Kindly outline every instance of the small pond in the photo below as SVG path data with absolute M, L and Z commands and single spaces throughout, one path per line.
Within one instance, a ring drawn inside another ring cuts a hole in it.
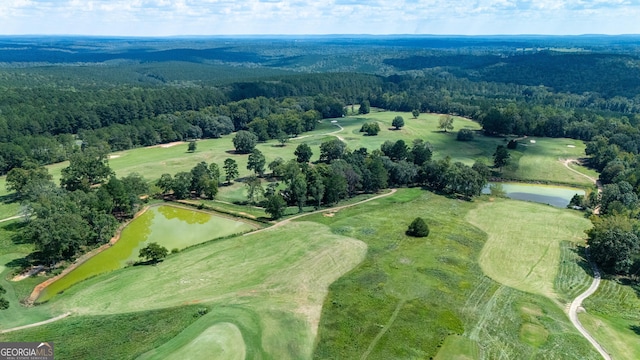
M 548 185 L 521 183 L 495 183 L 501 185 L 507 197 L 512 199 L 535 202 L 552 205 L 553 206 L 563 208 L 568 205 L 572 197 L 576 194 L 585 195 L 585 191 L 581 189 L 576 188 Z M 483 193 L 488 194 L 490 193 L 489 186 L 494 183 L 490 183 L 483 191 Z
M 133 221 L 123 229 L 119 241 L 111 247 L 93 257 L 44 289 L 38 299 L 39 303 L 45 301 L 76 283 L 99 274 L 119 269 L 138 260 L 139 250 L 151 242 L 156 242 L 170 250 L 175 249 L 181 249 L 213 239 L 249 231 L 255 227 L 247 223 L 203 212 L 166 205 L 152 207 Z

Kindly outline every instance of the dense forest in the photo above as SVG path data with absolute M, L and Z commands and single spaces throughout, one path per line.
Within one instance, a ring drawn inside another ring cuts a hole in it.
M 478 121 L 489 136 L 526 135 L 572 138 L 587 141 L 588 164 L 600 172 L 604 191 L 600 197 L 576 198 L 573 205 L 600 210 L 589 240 L 596 261 L 611 273 L 632 273 L 640 248 L 639 202 L 640 188 L 640 39 L 633 37 L 569 38 L 420 38 L 412 39 L 378 38 L 171 39 L 151 40 L 72 38 L 23 38 L 0 38 L 0 174 L 8 174 L 8 182 L 21 196 L 30 197 L 23 180 L 42 177 L 41 165 L 72 160 L 62 188 L 75 195 L 79 189 L 92 196 L 58 195 L 59 203 L 47 205 L 61 208 L 100 203 L 98 215 L 83 219 L 61 212 L 47 226 L 62 222 L 75 223 L 78 235 L 92 228 L 91 242 L 101 242 L 115 227 L 113 219 L 131 214 L 136 194 L 121 194 L 121 187 L 140 190 L 139 179 L 118 179 L 106 170 L 98 179 L 87 178 L 86 168 L 96 170 L 108 152 L 180 140 L 214 138 L 234 132 L 250 133 L 257 141 L 289 138 L 313 129 L 319 119 L 343 116 L 347 104 L 364 104 L 388 110 L 430 112 L 464 116 Z M 463 165 L 435 162 L 423 154 L 417 159 L 415 152 L 429 147 L 418 140 L 412 144 L 387 144 L 377 151 L 339 149 L 339 144 L 323 144 L 322 165 L 306 167 L 295 164 L 271 164 L 270 169 L 287 184 L 287 191 L 268 199 L 298 205 L 312 198 L 319 205 L 362 191 L 372 192 L 387 186 L 422 185 L 438 191 L 472 196 L 486 179 L 480 164 L 474 170 Z M 191 176 L 179 175 L 200 194 L 216 196 L 209 181 L 199 185 Z M 55 260 L 74 253 L 84 244 L 78 240 L 75 247 L 57 250 Z M 34 238 L 53 233 L 41 224 L 28 235 Z M 32 210 L 43 222 L 51 208 L 34 206 Z M 206 164 L 196 172 L 198 179 L 215 171 Z M 166 177 L 165 189 L 175 191 L 173 178 Z M 90 186 L 98 183 L 107 185 L 95 192 Z M 450 179 L 471 184 L 466 189 Z M 319 189 L 345 189 L 336 194 Z M 105 223 L 93 224 L 91 219 L 103 219 Z

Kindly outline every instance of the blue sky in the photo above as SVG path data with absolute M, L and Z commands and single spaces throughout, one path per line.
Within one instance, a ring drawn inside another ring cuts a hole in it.
M 455 34 L 472 35 L 497 34 L 640 34 L 640 0 L 388 0 L 325 0 L 313 1 L 291 0 L 246 0 L 242 1 L 224 0 L 0 0 L 0 34 L 63 34 L 151 36 L 190 35 L 290 34 Z

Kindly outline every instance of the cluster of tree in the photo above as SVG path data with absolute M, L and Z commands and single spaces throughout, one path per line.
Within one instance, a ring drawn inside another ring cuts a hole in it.
M 218 137 L 233 131 L 248 130 L 258 137 L 258 141 L 287 138 L 314 128 L 318 119 L 343 116 L 346 103 L 360 103 L 360 113 L 366 113 L 372 106 L 392 110 L 412 111 L 415 118 L 423 111 L 465 116 L 480 121 L 487 133 L 563 137 L 590 140 L 598 135 L 605 136 L 616 125 L 635 129 L 640 122 L 640 108 L 634 99 L 618 96 L 604 98 L 596 92 L 574 93 L 559 93 L 544 87 L 471 81 L 448 74 L 424 72 L 422 76 L 377 76 L 361 74 L 312 74 L 280 76 L 271 80 L 235 83 L 218 88 L 208 87 L 134 87 L 130 86 L 86 87 L 71 89 L 47 86 L 29 88 L 8 86 L 0 97 L 0 173 L 4 173 L 27 162 L 46 164 L 68 159 L 78 139 L 88 146 L 108 146 L 112 151 L 173 141 Z M 441 127 L 445 132 L 453 129 L 444 117 Z M 624 146 L 632 146 L 632 142 L 619 138 Z
M 378 123 L 376 122 L 365 122 L 361 127 L 359 131 L 364 133 L 368 136 L 376 136 L 380 131 L 380 127 Z
M 61 186 L 55 186 L 45 168 L 32 165 L 26 168 L 14 168 L 7 179 L 7 188 L 15 189 L 25 205 L 26 224 L 19 234 L 22 241 L 34 244 L 37 251 L 36 257 L 46 264 L 54 264 L 59 261 L 71 259 L 86 250 L 109 241 L 117 230 L 118 220 L 133 217 L 142 202 L 141 195 L 148 193 L 148 186 L 144 178 L 134 173 L 122 178 L 115 177 L 107 164 L 105 154 L 95 149 L 89 149 L 72 155 L 69 166 L 62 171 Z
M 161 175 L 155 184 L 164 194 L 171 194 L 176 199 L 184 199 L 190 197 L 206 197 L 212 199 L 215 197 L 218 191 L 219 181 L 221 174 L 218 165 L 214 163 L 208 164 L 203 161 L 194 166 L 189 172 L 178 172 L 173 176 L 167 173 Z M 237 175 L 237 165 L 236 167 L 236 177 Z
M 472 168 L 459 162 L 452 163 L 450 159 L 433 160 L 431 145 L 427 142 L 416 138 L 410 147 L 402 139 L 395 142 L 387 141 L 380 148 L 370 152 L 364 147 L 353 151 L 347 149 L 345 144 L 337 138 L 322 143 L 320 147 L 320 161 L 314 164 L 307 163 L 313 154 L 307 144 L 300 144 L 296 150 L 297 158 L 286 162 L 279 158 L 268 164 L 273 176 L 284 184 L 285 189 L 280 191 L 268 187 L 264 192 L 266 210 L 275 218 L 282 216 L 283 208 L 287 205 L 298 206 L 300 211 L 308 203 L 318 206 L 335 203 L 340 200 L 362 193 L 372 193 L 388 187 L 407 186 L 422 186 L 442 193 L 458 195 L 468 198 L 479 195 L 486 184 L 491 171 L 486 165 L 477 162 Z
M 10 305 L 8 301 L 1 295 L 3 295 L 7 292 L 6 291 L 0 284 L 0 310 L 4 310 L 8 309 Z

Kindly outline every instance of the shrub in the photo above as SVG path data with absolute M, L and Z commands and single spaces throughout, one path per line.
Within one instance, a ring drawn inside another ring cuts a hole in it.
M 428 226 L 421 217 L 416 217 L 409 226 L 406 232 L 406 235 L 416 237 L 426 237 L 428 236 L 430 231 Z
M 458 131 L 457 138 L 458 141 L 470 141 L 474 139 L 474 135 L 472 130 L 466 129 L 460 129 L 462 130 Z
M 515 140 L 510 140 L 507 145 L 507 148 L 512 150 L 517 148 L 518 142 Z
M 360 130 L 360 132 L 364 132 L 369 136 L 374 136 L 378 134 L 380 130 L 380 128 L 377 122 L 372 123 L 368 123 L 368 122 L 363 124 Z

